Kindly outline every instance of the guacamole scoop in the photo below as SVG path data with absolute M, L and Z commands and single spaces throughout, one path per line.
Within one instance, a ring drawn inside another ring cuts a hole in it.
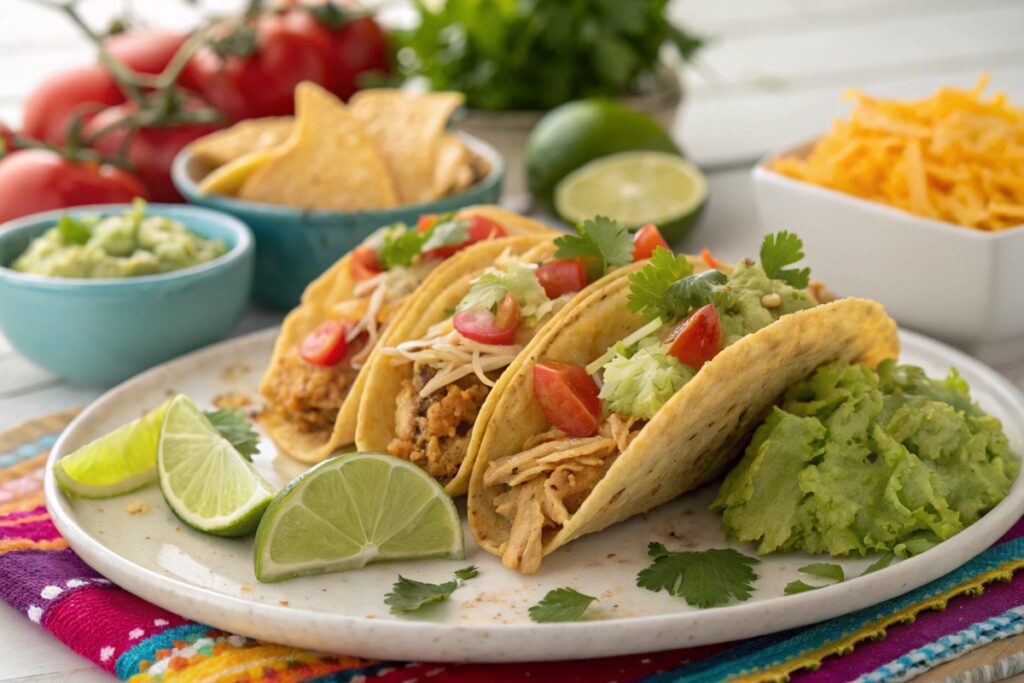
M 207 240 L 189 231 L 183 223 L 166 217 L 146 214 L 146 202 L 137 199 L 131 209 L 120 215 L 71 217 L 63 215 L 54 226 L 32 241 L 23 253 L 9 266 L 14 270 L 25 273 L 64 278 L 123 278 L 171 272 L 208 262 L 226 253 L 227 247 L 219 240 Z
M 836 363 L 821 367 L 810 378 L 792 387 L 755 433 L 743 457 L 725 479 L 712 508 L 723 511 L 722 528 L 730 538 L 758 543 L 758 553 L 794 550 L 835 555 L 887 550 L 903 557 L 922 552 L 969 526 L 1006 496 L 1020 468 L 997 419 L 983 413 L 970 396 L 966 382 L 953 371 L 943 380 L 929 379 L 921 369 L 886 360 L 875 370 L 863 365 Z

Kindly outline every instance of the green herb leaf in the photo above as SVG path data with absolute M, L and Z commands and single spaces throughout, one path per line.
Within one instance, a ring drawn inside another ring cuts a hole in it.
M 832 580 L 836 582 L 841 582 L 845 580 L 845 573 L 843 567 L 834 563 L 813 563 L 799 568 L 799 571 L 810 575 Z
M 408 267 L 423 252 L 423 247 L 430 233 L 421 233 L 414 229 L 392 230 L 384 236 L 383 243 L 378 250 L 378 261 L 384 270 L 390 270 L 396 267 Z
M 770 278 L 782 280 L 794 287 L 800 289 L 806 288 L 809 284 L 810 268 L 794 269 L 786 269 L 785 267 L 804 259 L 803 244 L 799 237 L 787 231 L 781 231 L 766 236 L 760 250 L 760 258 L 762 267 Z
M 391 613 L 404 613 L 415 612 L 427 605 L 446 600 L 458 586 L 458 582 L 454 580 L 439 584 L 426 583 L 406 578 L 400 575 L 397 582 L 393 586 L 392 591 L 385 596 L 385 604 L 389 605 Z
M 230 442 L 245 459 L 251 462 L 253 455 L 259 452 L 258 444 L 259 438 L 250 421 L 240 409 L 222 409 L 215 411 L 207 412 L 206 416 L 223 437 Z
M 583 594 L 570 587 L 564 587 L 549 591 L 542 600 L 528 610 L 530 618 L 534 621 L 540 623 L 575 621 L 581 618 L 592 602 L 597 601 L 596 597 Z
M 863 576 L 869 574 L 884 568 L 890 565 L 896 557 L 894 553 L 889 551 L 885 551 L 878 556 L 877 559 L 860 575 Z
M 426 232 L 427 238 L 422 247 L 422 251 L 428 251 L 433 249 L 461 244 L 469 239 L 468 229 L 471 223 L 467 220 L 456 218 L 453 212 L 440 217 L 434 225 Z
M 718 270 L 708 270 L 699 274 L 691 275 L 673 284 L 666 294 L 667 302 L 672 306 L 677 318 L 681 318 L 698 309 L 708 304 L 717 304 L 725 297 L 720 288 L 728 282 L 728 277 L 722 272 Z
M 658 246 L 641 270 L 629 276 L 630 292 L 628 304 L 629 310 L 640 314 L 649 320 L 660 318 L 667 320 L 683 317 L 677 311 L 675 302 L 668 300 L 666 296 L 670 288 L 679 281 L 692 274 L 693 268 L 683 255 L 675 255 L 667 249 Z
M 417 611 L 427 605 L 447 600 L 451 593 L 469 579 L 476 577 L 479 573 L 476 566 L 468 566 L 455 572 L 456 579 L 440 584 L 435 584 L 417 581 L 399 575 L 398 581 L 393 584 L 392 591 L 386 594 L 384 601 L 389 606 L 392 613 L 408 613 Z
M 633 240 L 628 228 L 608 218 L 599 216 L 576 227 L 578 234 L 564 235 L 555 239 L 557 258 L 582 258 L 587 267 L 589 281 L 594 281 L 613 269 L 627 265 L 632 262 Z
M 748 600 L 753 590 L 753 582 L 758 578 L 751 566 L 758 564 L 759 560 L 732 549 L 713 549 L 697 552 L 686 551 L 678 552 L 668 551 L 662 543 L 649 543 L 648 553 L 655 561 L 637 575 L 637 586 L 656 592 L 663 590 L 671 595 L 683 598 L 690 605 L 702 608 L 724 605 L 734 598 L 741 601 Z
M 788 583 L 783 590 L 786 595 L 796 594 L 815 590 L 823 586 L 816 586 L 810 585 L 800 580 L 799 580 Z
M 466 567 L 455 572 L 455 576 L 459 579 L 466 580 L 477 577 L 479 573 L 478 569 L 475 565 Z
M 65 244 L 76 245 L 83 245 L 87 243 L 91 237 L 91 230 L 83 223 L 68 215 L 64 215 L 59 218 L 56 226 L 60 233 Z

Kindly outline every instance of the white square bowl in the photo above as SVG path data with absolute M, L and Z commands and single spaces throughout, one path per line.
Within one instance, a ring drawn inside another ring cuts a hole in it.
M 835 293 L 878 300 L 900 324 L 989 356 L 1022 355 L 1024 343 L 1024 226 L 997 232 L 981 231 L 921 217 L 885 205 L 790 178 L 767 168 L 770 161 L 781 154 L 802 156 L 809 151 L 814 141 L 764 157 L 753 170 L 753 187 L 762 230 L 766 233 L 785 229 L 801 236 L 813 277 L 824 281 Z

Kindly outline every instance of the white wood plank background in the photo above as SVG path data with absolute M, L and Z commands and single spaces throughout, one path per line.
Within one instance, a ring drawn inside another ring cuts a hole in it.
M 711 201 L 702 221 L 685 246 L 709 246 L 725 259 L 737 258 L 756 249 L 756 224 L 748 173 L 753 161 L 769 150 L 816 135 L 847 109 L 839 95 L 852 86 L 886 96 L 919 97 L 942 84 L 971 85 L 984 70 L 990 72 L 994 88 L 1006 90 L 1019 104 L 1024 101 L 1024 2 L 1016 0 L 679 0 L 671 8 L 673 17 L 712 39 L 694 67 L 684 72 L 688 98 L 675 132 L 693 159 L 710 173 Z M 38 79 L 91 58 L 87 44 L 60 16 L 25 0 L 0 0 L 0 120 L 17 124 L 19 102 Z M 109 679 L 4 605 L 0 605 L 0 681 L 97 681 Z M 35 368 L 11 350 L 0 333 L 0 429 L 37 415 L 83 404 L 99 393 L 95 388 L 71 387 Z M 135 9 L 154 24 L 183 27 L 193 22 L 196 12 L 180 0 L 135 0 Z M 84 0 L 87 16 L 98 26 L 121 7 L 123 0 Z M 254 330 L 276 322 L 279 316 L 253 309 L 235 332 Z M 219 11 L 240 7 L 243 0 L 207 0 L 204 7 Z M 1024 367 L 1005 368 L 1015 382 L 1024 378 Z

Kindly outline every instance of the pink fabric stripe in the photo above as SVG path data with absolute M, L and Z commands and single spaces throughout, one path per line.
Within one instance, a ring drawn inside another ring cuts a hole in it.
M 0 526 L 0 541 L 9 540 L 28 540 L 32 541 L 51 540 L 61 537 L 49 519 L 30 522 L 24 522 L 20 524 L 9 526 Z
M 7 521 L 12 521 L 28 517 L 36 516 L 47 512 L 46 506 L 39 506 L 32 509 L 15 511 L 0 516 L 0 522 Z

